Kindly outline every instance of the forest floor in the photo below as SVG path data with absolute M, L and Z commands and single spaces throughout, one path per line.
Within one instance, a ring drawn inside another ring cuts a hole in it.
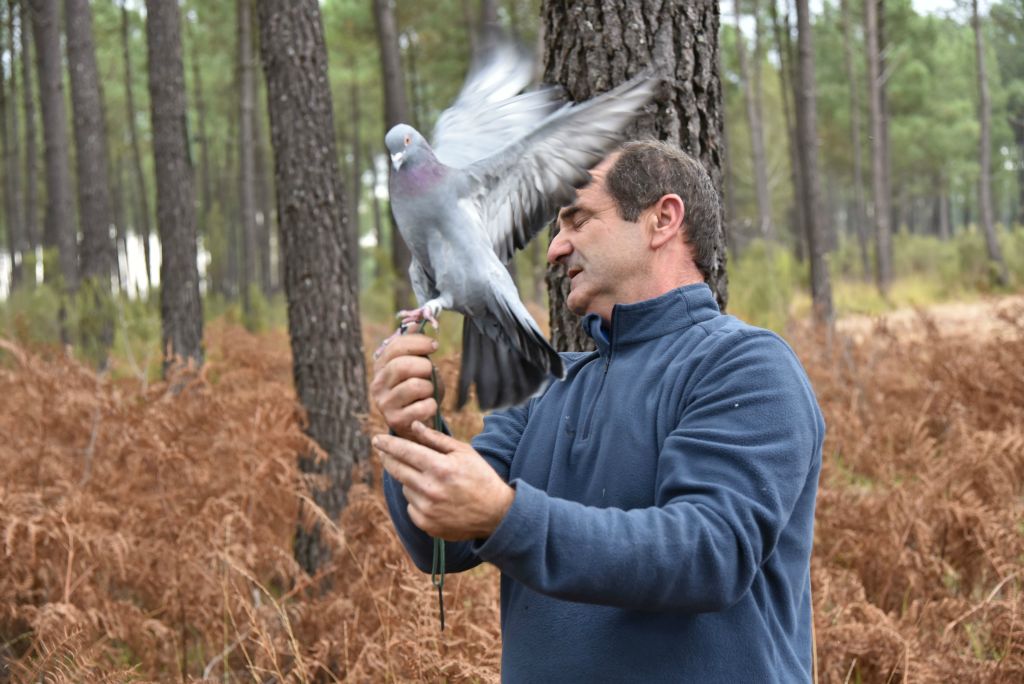
M 500 657 L 497 571 L 490 565 L 447 578 L 447 630 L 438 632 L 436 595 L 427 577 L 411 566 L 391 528 L 379 489 L 379 465 L 369 462 L 373 485 L 356 484 L 338 525 L 308 506 L 309 482 L 298 473 L 295 455 L 308 447 L 293 389 L 287 335 L 279 331 L 256 336 L 221 320 L 207 329 L 208 362 L 200 372 L 178 377 L 179 393 L 163 382 L 95 373 L 57 351 L 29 350 L 0 339 L 0 681 L 226 681 L 498 681 Z M 1006 298 L 893 313 L 881 319 L 844 318 L 830 339 L 797 325 L 786 334 L 810 374 L 828 424 L 819 497 L 812 574 L 819 682 L 1024 682 L 1024 297 Z M 298 518 L 319 527 L 335 555 L 321 577 L 311 581 L 291 559 L 291 541 Z M 482 418 L 471 409 L 458 414 L 446 413 L 457 435 L 470 436 Z M 447 351 L 438 363 L 450 387 L 457 373 L 458 355 Z M 383 331 L 368 325 L 365 345 L 371 351 Z M 380 429 L 376 417 L 367 417 L 367 430 Z

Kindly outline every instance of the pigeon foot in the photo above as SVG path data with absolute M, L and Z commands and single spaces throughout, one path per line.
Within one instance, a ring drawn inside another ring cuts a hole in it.
M 418 323 L 424 325 L 428 322 L 434 326 L 435 330 L 439 329 L 439 324 L 436 318 L 440 313 L 442 309 L 441 305 L 434 300 L 431 300 L 421 307 L 411 310 L 402 310 L 398 312 L 397 317 L 401 319 L 400 331 L 405 331 L 410 326 Z

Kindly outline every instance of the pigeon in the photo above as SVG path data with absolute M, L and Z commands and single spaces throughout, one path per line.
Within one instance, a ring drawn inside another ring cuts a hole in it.
M 542 391 L 552 378 L 563 379 L 565 366 L 521 301 L 505 264 L 575 196 L 575 190 L 591 181 L 589 171 L 624 139 L 624 129 L 654 97 L 659 81 L 650 70 L 601 95 L 581 103 L 564 103 L 559 89 L 551 86 L 521 93 L 531 80 L 535 65 L 526 52 L 511 42 L 502 42 L 474 64 L 455 103 L 439 116 L 430 145 L 421 133 L 407 124 L 394 125 L 384 138 L 393 166 L 389 184 L 391 208 L 396 224 L 411 252 L 410 279 L 419 308 L 398 313 L 403 322 L 396 335 L 414 324 L 436 323 L 441 310 L 454 310 L 464 315 L 457 406 L 460 410 L 468 400 L 470 385 L 475 384 L 478 404 L 483 411 L 517 405 Z

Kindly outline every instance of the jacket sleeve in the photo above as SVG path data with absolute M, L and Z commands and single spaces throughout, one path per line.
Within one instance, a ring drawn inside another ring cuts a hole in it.
M 513 481 L 517 493 L 507 516 L 488 539 L 476 542 L 476 554 L 535 591 L 563 599 L 635 609 L 698 612 L 724 610 L 738 601 L 749 589 L 760 566 L 771 554 L 810 476 L 816 478 L 824 427 L 817 404 L 804 371 L 788 346 L 769 332 L 733 333 L 740 338 L 703 361 L 696 369 L 677 424 L 664 441 L 659 454 L 655 507 L 630 510 L 591 507 L 551 496 L 521 480 Z M 642 458 L 623 452 L 622 458 Z
M 485 418 L 483 431 L 471 442 L 473 446 L 504 480 L 508 481 L 511 460 L 526 424 L 528 409 L 525 405 L 495 412 Z M 424 572 L 430 573 L 433 557 L 433 538 L 422 531 L 411 520 L 408 513 L 408 503 L 402 491 L 402 486 L 385 471 L 383 487 L 389 512 L 399 537 L 416 566 Z M 445 552 L 446 572 L 461 572 L 475 567 L 482 561 L 474 551 L 472 542 L 446 542 Z M 443 432 L 451 434 L 446 423 Z

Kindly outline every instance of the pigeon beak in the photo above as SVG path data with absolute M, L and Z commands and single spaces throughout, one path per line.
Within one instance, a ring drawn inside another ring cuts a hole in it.
M 391 159 L 395 170 L 397 171 L 401 168 L 405 155 L 404 151 L 400 151 L 395 153 L 391 155 Z

